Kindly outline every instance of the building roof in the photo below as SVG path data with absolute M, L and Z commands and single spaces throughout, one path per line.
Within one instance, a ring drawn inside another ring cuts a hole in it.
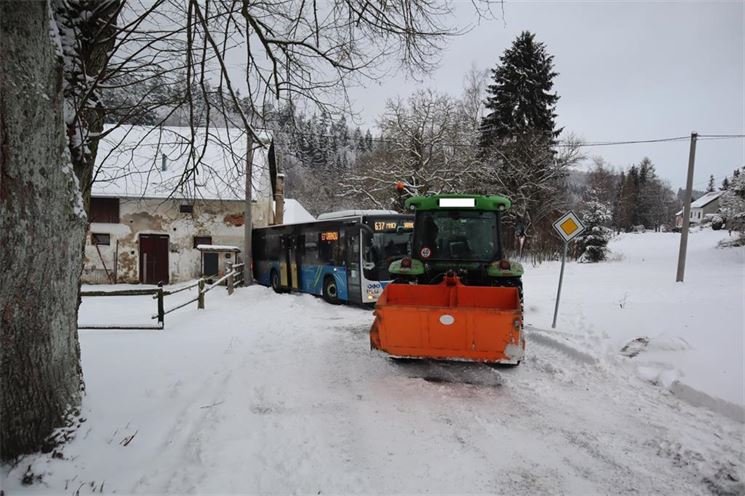
M 283 222 L 286 224 L 294 224 L 299 223 L 312 222 L 316 220 L 296 199 L 284 199 L 284 207 Z
M 703 195 L 703 196 L 696 200 L 691 204 L 691 208 L 702 208 L 706 206 L 720 197 L 724 193 L 721 191 L 717 192 L 710 192 Z
M 245 185 L 246 139 L 244 131 L 236 128 L 196 128 L 194 140 L 194 147 L 190 146 L 190 127 L 172 127 L 128 126 L 106 126 L 97 153 L 97 170 L 92 188 L 92 195 L 108 197 L 205 199 L 220 200 L 241 200 L 245 198 Z M 272 198 L 268 154 L 271 136 L 263 131 L 260 135 L 262 143 L 254 143 L 253 166 L 253 198 Z M 196 173 L 186 178 L 184 173 L 189 164 L 196 164 Z M 196 150 L 196 155 L 189 156 L 192 149 Z
M 691 208 L 702 208 L 708 205 L 719 198 L 723 193 L 723 191 L 719 191 L 717 192 L 710 192 L 705 194 L 696 200 L 691 203 Z M 680 210 L 674 215 L 682 215 L 685 210 Z

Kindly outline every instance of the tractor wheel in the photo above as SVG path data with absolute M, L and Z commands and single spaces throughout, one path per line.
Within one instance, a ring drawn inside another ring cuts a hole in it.
M 339 304 L 340 302 L 338 296 L 338 290 L 335 278 L 328 275 L 324 280 L 323 291 L 323 297 L 328 303 L 335 304 Z
M 272 270 L 270 276 L 271 286 L 273 290 L 277 293 L 281 293 L 282 291 L 281 289 L 279 276 L 276 270 Z

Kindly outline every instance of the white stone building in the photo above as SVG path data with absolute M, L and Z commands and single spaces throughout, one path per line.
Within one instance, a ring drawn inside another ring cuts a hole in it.
M 198 129 L 194 148 L 189 145 L 190 128 L 168 127 L 122 126 L 112 131 L 101 140 L 98 151 L 98 169 L 91 192 L 90 225 L 85 247 L 85 261 L 82 279 L 84 283 L 172 283 L 192 279 L 203 273 L 212 274 L 222 270 L 226 263 L 215 254 L 205 256 L 204 267 L 197 245 L 204 244 L 243 246 L 245 194 L 246 136 L 242 131 L 220 128 Z M 259 227 L 271 224 L 274 218 L 272 176 L 277 170 L 270 158 L 271 138 L 262 134 L 262 143 L 254 143 L 252 207 L 253 226 Z M 285 199 L 285 222 L 299 222 L 313 218 L 297 202 Z M 234 258 L 235 254 L 227 252 L 218 256 Z M 197 149 L 197 156 L 190 155 L 191 149 Z M 191 168 L 195 173 L 186 174 Z

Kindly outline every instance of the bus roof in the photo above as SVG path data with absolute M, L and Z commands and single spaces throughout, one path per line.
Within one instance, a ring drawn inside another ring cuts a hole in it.
M 437 210 L 454 208 L 493 211 L 502 211 L 511 208 L 511 202 L 508 198 L 498 195 L 447 194 L 438 194 L 440 195 L 420 196 L 415 196 L 406 200 L 405 205 L 407 209 L 414 210 Z
M 255 230 L 288 227 L 294 227 L 306 225 L 318 224 L 337 221 L 347 221 L 357 219 L 361 220 L 363 216 L 384 217 L 394 217 L 413 218 L 412 214 L 408 213 L 400 213 L 390 210 L 359 210 L 351 211 L 344 211 L 347 212 L 363 212 L 365 213 L 348 214 L 350 215 L 335 217 L 323 217 L 324 214 L 319 215 L 317 219 L 309 221 L 284 224 L 277 224 L 266 226 L 252 228 Z
M 395 215 L 399 213 L 392 210 L 387 210 L 381 209 L 377 210 L 373 209 L 362 210 L 356 209 L 350 209 L 324 213 L 320 214 L 317 218 L 319 220 L 334 219 L 350 217 L 363 216 L 386 215 Z

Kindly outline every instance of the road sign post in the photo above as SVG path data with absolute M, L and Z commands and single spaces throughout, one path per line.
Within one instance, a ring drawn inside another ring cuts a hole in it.
M 552 324 L 552 328 L 556 328 L 556 324 L 563 280 L 565 265 L 569 242 L 576 238 L 580 233 L 584 231 L 585 227 L 573 212 L 569 211 L 552 224 L 554 228 L 564 241 L 564 243 L 558 287 Z
M 565 265 L 565 261 L 568 249 L 568 242 L 564 242 L 563 254 L 562 257 L 560 275 L 558 287 L 554 313 L 553 315 L 552 328 L 556 327 L 557 316 L 562 287 L 563 277 Z

